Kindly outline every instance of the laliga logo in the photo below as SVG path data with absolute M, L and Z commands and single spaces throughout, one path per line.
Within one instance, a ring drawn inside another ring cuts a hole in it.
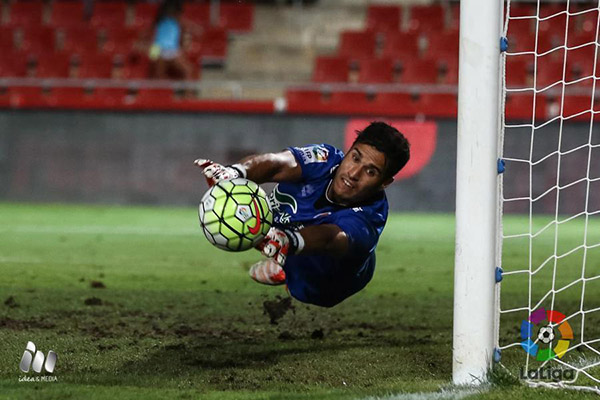
M 565 321 L 565 315 L 557 311 L 541 308 L 531 313 L 528 320 L 523 320 L 521 326 L 521 339 L 522 337 L 521 347 L 530 355 L 534 357 L 539 361 L 546 361 L 557 357 L 562 358 L 569 348 L 570 342 L 574 337 L 572 329 L 567 321 Z M 542 325 L 538 332 L 537 339 L 544 344 L 550 344 L 555 338 L 555 332 L 551 324 L 557 325 L 561 337 L 554 348 L 548 347 L 549 348 L 540 349 L 538 344 L 533 339 L 533 326 Z M 549 322 L 541 324 L 546 320 Z
M 39 373 L 42 371 L 42 364 L 47 372 L 52 373 L 54 370 L 57 360 L 57 354 L 51 350 L 48 353 L 47 359 L 41 351 L 36 351 L 36 345 L 30 341 L 27 344 L 19 366 L 21 370 L 26 373 L 29 372 L 30 366 L 34 372 Z

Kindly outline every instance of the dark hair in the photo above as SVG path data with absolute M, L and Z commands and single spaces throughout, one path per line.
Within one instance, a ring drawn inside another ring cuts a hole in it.
M 403 134 L 387 123 L 377 121 L 372 123 L 363 130 L 356 132 L 358 136 L 354 141 L 353 146 L 359 143 L 367 144 L 374 147 L 385 155 L 385 165 L 384 178 L 392 177 L 406 165 L 410 158 L 410 144 Z
M 163 0 L 159 7 L 156 15 L 154 21 L 154 26 L 156 26 L 160 21 L 166 17 L 173 15 L 177 15 L 181 14 L 183 7 L 183 0 Z

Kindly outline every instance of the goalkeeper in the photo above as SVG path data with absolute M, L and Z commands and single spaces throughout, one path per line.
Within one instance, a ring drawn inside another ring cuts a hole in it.
M 244 177 L 257 183 L 278 182 L 269 199 L 274 215 L 274 225 L 257 248 L 268 258 L 252 266 L 249 274 L 255 281 L 270 285 L 286 284 L 291 295 L 300 301 L 326 307 L 334 306 L 365 287 L 373 276 L 375 265 L 375 248 L 388 216 L 388 204 L 384 190 L 393 180 L 394 175 L 404 167 L 409 159 L 409 143 L 399 131 L 384 122 L 373 122 L 360 132 L 347 154 L 328 144 L 311 145 L 304 147 L 291 147 L 282 152 L 251 156 L 232 166 L 225 166 L 203 159 L 196 160 L 195 164 L 200 167 L 210 183 L 238 177 Z

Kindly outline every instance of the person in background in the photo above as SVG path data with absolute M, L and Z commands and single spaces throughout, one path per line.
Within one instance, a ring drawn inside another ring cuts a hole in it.
M 154 33 L 149 53 L 150 60 L 153 61 L 153 67 L 151 71 L 151 77 L 159 79 L 177 79 L 190 80 L 195 78 L 194 73 L 194 67 L 182 52 L 181 47 L 182 32 L 183 28 L 190 30 L 192 34 L 202 33 L 200 28 L 188 23 L 183 23 L 181 19 L 183 4 L 182 0 L 164 0 L 160 6 L 154 24 Z

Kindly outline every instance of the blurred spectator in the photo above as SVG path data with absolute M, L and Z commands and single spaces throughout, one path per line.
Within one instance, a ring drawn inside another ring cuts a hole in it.
M 182 23 L 181 18 L 183 1 L 179 0 L 165 0 L 160 6 L 154 24 L 154 35 L 153 42 L 150 48 L 149 58 L 155 63 L 152 69 L 152 77 L 160 79 L 180 79 L 189 80 L 194 78 L 194 67 L 185 57 L 181 50 L 182 30 Z

